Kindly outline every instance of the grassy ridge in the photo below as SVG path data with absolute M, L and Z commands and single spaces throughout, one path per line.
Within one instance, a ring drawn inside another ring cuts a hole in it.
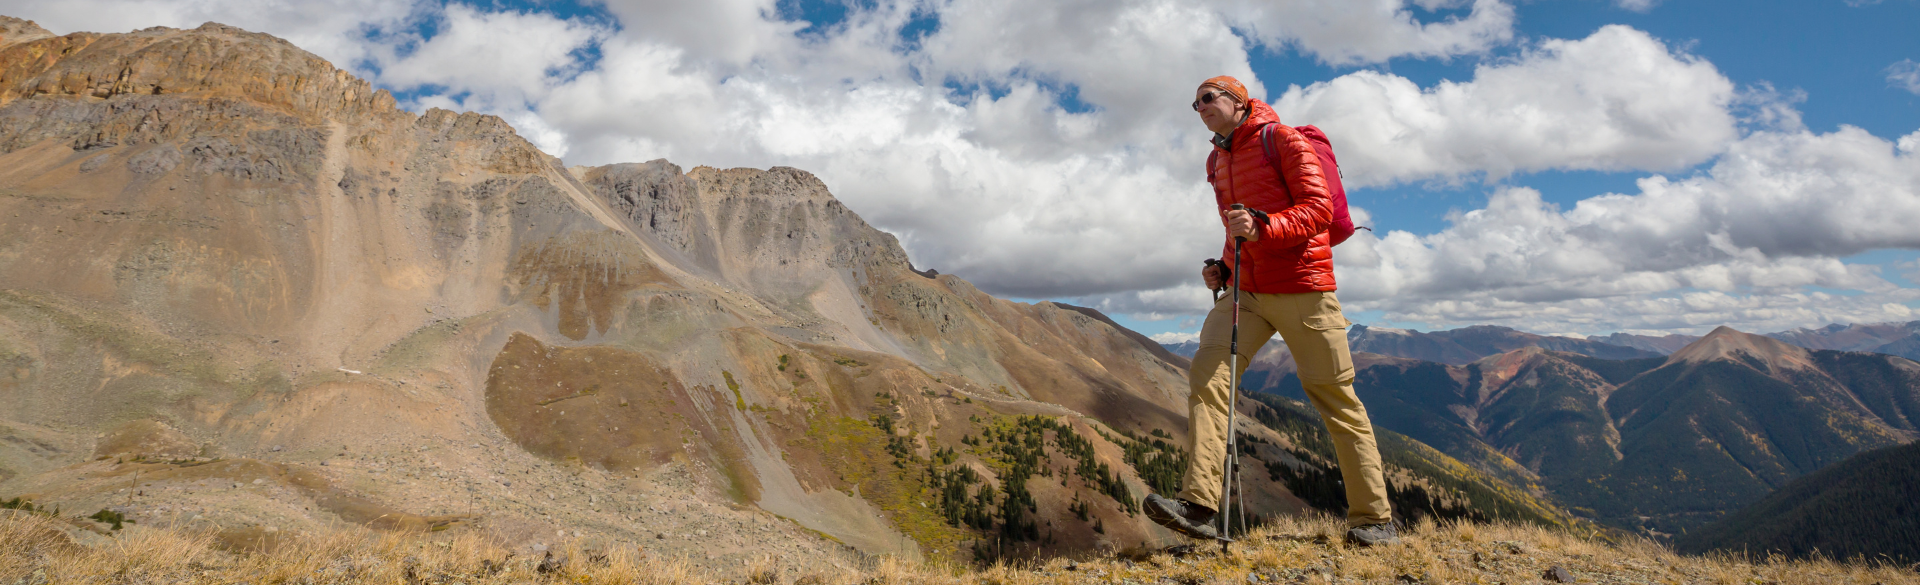
M 822 566 L 774 556 L 705 573 L 685 559 L 651 553 L 644 543 L 561 542 L 549 553 L 519 554 L 477 532 L 380 533 L 359 529 L 288 536 L 267 552 L 237 552 L 204 533 L 132 526 L 101 546 L 75 546 L 62 522 L 39 515 L 0 513 L 0 582 L 69 583 L 247 583 L 270 585 L 301 583 L 464 583 L 472 585 L 547 583 L 659 585 L 737 583 L 812 585 L 894 584 L 1021 585 L 1100 583 L 1520 583 L 1539 582 L 1543 573 L 1558 566 L 1583 583 L 1784 583 L 1893 584 L 1920 583 L 1912 570 L 1884 564 L 1772 558 L 1758 561 L 1736 556 L 1683 556 L 1643 538 L 1612 545 L 1555 529 L 1521 524 L 1424 521 L 1409 527 L 1400 546 L 1358 550 L 1340 545 L 1341 522 L 1333 517 L 1282 518 L 1256 529 L 1226 554 L 1209 545 L 1177 556 L 1162 550 L 1135 550 L 970 569 L 939 562 L 919 564 L 883 556 L 856 566 Z

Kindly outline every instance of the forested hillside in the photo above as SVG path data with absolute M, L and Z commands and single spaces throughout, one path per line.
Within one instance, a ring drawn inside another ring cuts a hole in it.
M 1840 463 L 1793 480 L 1764 499 L 1710 525 L 1691 531 L 1675 540 L 1682 552 L 1703 553 L 1712 550 L 1782 553 L 1799 559 L 1808 557 L 1887 559 L 1903 564 L 1920 563 L 1920 465 L 1920 442 L 1860 453 Z

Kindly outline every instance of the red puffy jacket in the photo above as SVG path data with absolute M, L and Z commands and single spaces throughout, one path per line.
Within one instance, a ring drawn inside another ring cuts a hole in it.
M 1227 240 L 1221 258 L 1238 274 L 1241 290 L 1258 293 L 1298 293 L 1336 290 L 1328 229 L 1334 216 L 1331 198 L 1318 158 L 1309 141 L 1299 131 L 1279 123 L 1277 115 L 1261 100 L 1251 99 L 1249 116 L 1231 135 L 1227 148 L 1216 147 L 1208 174 L 1224 226 L 1224 213 L 1234 202 L 1267 214 L 1259 240 L 1243 245 L 1240 266 L 1233 266 L 1232 239 Z M 1259 135 L 1260 126 L 1274 123 L 1283 177 L 1278 175 L 1264 154 Z

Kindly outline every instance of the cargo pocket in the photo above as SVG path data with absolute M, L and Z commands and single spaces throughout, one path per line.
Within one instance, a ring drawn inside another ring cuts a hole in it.
M 1339 301 L 1333 292 L 1300 295 L 1301 313 L 1304 317 L 1304 324 L 1309 328 L 1321 331 L 1346 328 L 1351 324 L 1343 315 Z

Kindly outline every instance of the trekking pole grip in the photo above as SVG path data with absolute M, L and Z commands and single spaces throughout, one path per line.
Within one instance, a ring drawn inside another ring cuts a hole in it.
M 1235 203 L 1230 206 L 1230 210 L 1243 211 L 1247 208 L 1243 204 Z M 1236 244 L 1245 242 L 1246 241 L 1244 237 L 1236 236 L 1235 238 Z

